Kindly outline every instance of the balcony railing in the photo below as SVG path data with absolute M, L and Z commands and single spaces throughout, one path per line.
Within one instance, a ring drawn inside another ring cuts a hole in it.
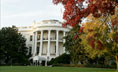
M 56 40 L 56 38 L 55 37 L 51 37 L 50 40 Z M 43 40 L 48 40 L 48 38 L 43 38 Z M 59 38 L 59 40 L 63 40 L 63 38 Z M 40 38 L 36 39 L 39 40 L 40 40 Z
M 50 38 L 50 40 L 56 40 L 56 38 Z
M 48 40 L 48 38 L 43 38 L 43 40 Z

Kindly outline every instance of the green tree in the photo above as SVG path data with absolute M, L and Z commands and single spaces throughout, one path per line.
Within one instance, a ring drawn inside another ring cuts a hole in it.
M 27 48 L 25 44 L 26 40 L 22 35 L 23 34 L 18 33 L 18 31 L 16 27 L 15 26 L 11 27 L 5 27 L 0 30 L 0 63 L 4 63 L 8 65 L 16 64 L 21 65 L 28 64 L 28 63 Z
M 82 45 L 81 44 L 81 40 L 79 36 L 79 34 L 81 33 L 77 32 L 80 28 L 79 24 L 77 27 L 78 28 L 73 28 L 67 35 L 66 37 L 65 35 L 65 40 L 66 40 L 64 45 L 66 49 L 67 53 L 69 53 L 71 57 L 72 62 L 75 64 L 78 64 L 76 63 L 81 62 L 83 65 L 83 62 L 86 60 L 84 60 L 86 56 L 85 50 L 84 49 Z

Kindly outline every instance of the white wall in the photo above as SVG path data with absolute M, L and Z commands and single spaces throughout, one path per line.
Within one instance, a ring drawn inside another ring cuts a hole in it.
M 47 42 L 43 42 L 43 48 L 42 46 L 43 50 L 42 48 L 42 54 L 47 54 L 48 43 Z
M 51 36 L 50 36 L 52 39 L 53 40 L 57 39 L 56 38 L 56 31 L 51 31 Z
M 63 32 L 61 31 L 59 31 L 59 41 L 61 39 L 62 41 L 63 36 Z
M 50 54 L 56 54 L 55 51 L 56 42 L 51 42 L 50 49 Z
M 48 31 L 44 31 L 43 34 L 43 38 L 49 39 L 48 38 Z
M 61 42 L 59 42 L 59 55 L 63 54 L 63 43 Z

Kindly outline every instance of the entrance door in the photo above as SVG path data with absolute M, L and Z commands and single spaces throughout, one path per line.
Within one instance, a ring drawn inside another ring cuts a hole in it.
M 45 66 L 45 61 L 42 61 L 42 66 Z

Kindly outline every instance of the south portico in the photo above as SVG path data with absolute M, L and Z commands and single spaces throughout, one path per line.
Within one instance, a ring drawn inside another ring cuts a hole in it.
M 51 59 L 56 57 L 64 53 L 65 53 L 65 47 L 63 47 L 64 42 L 65 44 L 65 39 L 62 37 L 66 36 L 66 33 L 70 31 L 69 30 L 72 28 L 70 27 L 63 28 L 62 25 L 62 23 L 57 20 L 44 20 L 40 22 L 33 22 L 33 25 L 28 27 L 19 27 L 19 32 L 23 34 L 27 40 L 26 41 L 26 46 L 29 48 L 28 53 L 29 54 L 31 54 L 31 56 L 29 60 L 32 60 L 30 61 L 34 63 L 31 64 L 38 65 L 40 65 L 37 63 L 46 63 L 45 65 L 48 63 L 46 62 L 51 60 Z
M 36 31 L 32 34 L 34 34 L 34 40 L 33 38 L 34 42 L 34 48 L 33 49 L 35 50 L 31 50 L 34 52 L 32 52 L 33 54 L 33 58 L 34 56 L 33 62 L 37 61 L 37 60 L 41 62 L 43 61 L 39 59 L 41 58 L 45 58 L 44 62 L 45 61 L 46 62 L 52 59 L 53 58 L 54 58 L 64 53 L 65 53 L 65 48 L 63 47 L 63 43 L 66 41 L 62 38 L 65 36 L 65 31 L 59 30 L 54 30 L 48 29 L 50 30 L 40 30 Z M 63 35 L 61 36 L 59 38 L 59 35 Z M 37 55 L 38 58 L 36 58 Z M 47 38 L 46 36 L 47 34 Z M 41 39 L 38 39 L 39 38 Z

